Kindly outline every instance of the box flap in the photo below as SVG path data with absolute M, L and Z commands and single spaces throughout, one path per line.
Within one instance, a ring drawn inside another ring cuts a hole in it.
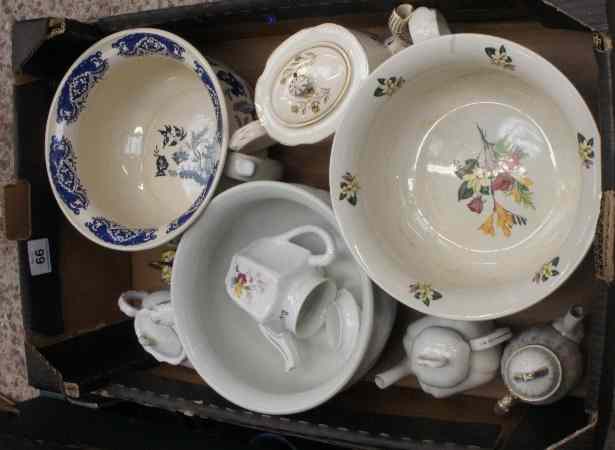
M 26 240 L 30 238 L 32 232 L 31 211 L 31 206 L 30 201 L 31 195 L 30 184 L 24 180 L 19 180 L 17 183 L 4 186 L 4 225 L 5 235 L 8 240 Z

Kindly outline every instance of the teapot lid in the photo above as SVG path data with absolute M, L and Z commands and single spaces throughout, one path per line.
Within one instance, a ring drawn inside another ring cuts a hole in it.
M 333 24 L 324 24 L 319 26 L 302 30 L 287 39 L 269 57 L 265 69 L 257 82 L 255 93 L 255 101 L 260 121 L 272 138 L 286 145 L 295 145 L 318 142 L 333 134 L 341 118 L 341 111 L 347 98 L 362 79 L 366 78 L 369 72 L 369 65 L 363 48 L 355 35 L 343 27 Z
M 440 388 L 449 388 L 457 385 L 468 377 L 470 369 L 470 359 L 471 349 L 469 344 L 460 333 L 455 330 L 443 327 L 434 326 L 424 329 L 414 340 L 410 357 L 412 370 L 421 383 Z
M 518 349 L 503 363 L 502 374 L 505 382 L 513 395 L 527 402 L 541 402 L 555 394 L 562 382 L 562 367 L 559 358 L 547 347 L 540 345 L 528 345 Z

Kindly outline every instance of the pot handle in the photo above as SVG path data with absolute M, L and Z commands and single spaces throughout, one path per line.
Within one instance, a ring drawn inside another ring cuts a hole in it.
M 495 330 L 489 334 L 481 337 L 470 340 L 469 343 L 472 351 L 478 351 L 485 350 L 500 344 L 508 340 L 512 337 L 512 333 L 510 328 L 504 327 Z
M 262 180 L 274 181 L 282 179 L 283 169 L 282 164 L 278 161 L 268 158 L 263 158 L 234 151 L 229 151 L 224 168 L 224 174 L 228 177 L 242 182 Z
M 408 28 L 408 24 L 413 10 L 413 6 L 409 4 L 401 4 L 396 7 L 389 16 L 388 26 L 391 36 L 384 43 L 392 55 L 407 47 L 410 45 L 410 37 Z
M 231 137 L 229 143 L 229 149 L 238 152 L 248 154 L 252 154 L 257 152 L 277 143 L 276 141 L 269 136 L 266 130 L 258 120 L 255 120 L 236 130 Z
M 332 262 L 335 256 L 335 246 L 333 238 L 328 232 L 321 228 L 313 225 L 305 225 L 291 230 L 279 236 L 278 239 L 288 241 L 300 235 L 310 233 L 315 234 L 322 239 L 325 245 L 325 252 L 317 255 L 310 255 L 308 259 L 308 264 L 315 266 L 326 266 Z
M 144 291 L 126 291 L 119 296 L 118 301 L 118 306 L 120 310 L 127 316 L 133 318 L 135 317 L 138 311 L 142 309 L 142 302 L 149 294 Z M 139 307 L 134 306 L 132 302 L 139 301 Z

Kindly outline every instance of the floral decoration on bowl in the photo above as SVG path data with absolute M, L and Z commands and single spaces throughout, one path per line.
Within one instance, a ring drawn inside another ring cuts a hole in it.
M 496 142 L 490 142 L 487 138 L 486 132 L 477 124 L 482 143 L 482 149 L 473 157 L 462 162 L 455 162 L 456 167 L 455 174 L 462 182 L 458 190 L 458 201 L 463 201 L 471 199 L 466 205 L 469 211 L 482 215 L 487 205 L 488 216 L 479 228 L 485 235 L 496 237 L 496 225 L 506 238 L 511 236 L 513 226 L 526 226 L 528 220 L 525 216 L 511 211 L 504 207 L 498 200 L 498 195 L 502 195 L 510 198 L 519 205 L 525 208 L 535 209 L 532 190 L 533 182 L 525 173 L 522 161 L 527 155 L 522 148 L 507 136 L 500 139 Z

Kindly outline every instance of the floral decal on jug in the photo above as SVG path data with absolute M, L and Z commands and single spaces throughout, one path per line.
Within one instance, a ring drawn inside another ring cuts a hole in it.
M 482 143 L 482 148 L 475 157 L 468 159 L 463 162 L 455 161 L 455 174 L 462 182 L 457 192 L 458 201 L 470 200 L 466 205 L 468 210 L 478 215 L 482 215 L 488 199 L 491 198 L 489 215 L 479 228 L 486 235 L 494 237 L 496 233 L 496 225 L 506 238 L 511 236 L 513 226 L 522 226 L 527 225 L 527 218 L 509 210 L 496 198 L 496 194 L 504 195 L 525 208 L 536 209 L 533 200 L 533 194 L 531 190 L 533 183 L 531 179 L 525 175 L 526 170 L 522 166 L 522 161 L 527 155 L 520 146 L 506 136 L 495 142 L 488 141 L 485 131 L 477 125 Z
M 586 139 L 584 135 L 580 133 L 577 133 L 578 147 L 578 152 L 584 167 L 588 169 L 592 167 L 595 154 L 593 147 L 594 145 L 594 138 Z
M 235 270 L 234 275 L 230 278 L 232 292 L 237 300 L 247 299 L 251 301 L 253 293 L 258 292 L 256 293 L 263 294 L 265 287 L 265 282 L 259 273 L 253 274 L 248 271 L 241 271 L 238 265 L 235 265 Z

